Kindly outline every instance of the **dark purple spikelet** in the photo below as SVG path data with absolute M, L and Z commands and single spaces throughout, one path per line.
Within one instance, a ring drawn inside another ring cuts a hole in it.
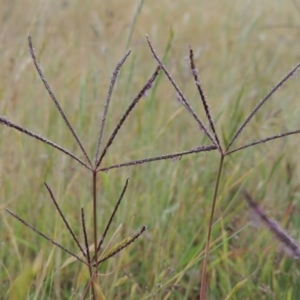
M 258 206 L 247 191 L 243 191 L 243 193 L 249 205 L 252 209 L 254 213 L 263 223 L 274 235 L 279 242 L 283 245 L 282 249 L 284 250 L 286 254 L 296 259 L 300 259 L 300 246 L 295 242 L 293 238 L 290 237 L 288 233 L 283 230 L 276 222 L 268 217 L 261 208 L 258 207 Z

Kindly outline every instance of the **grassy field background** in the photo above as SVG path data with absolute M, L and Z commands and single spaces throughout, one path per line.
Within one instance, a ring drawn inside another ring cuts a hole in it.
M 156 67 L 145 38 L 148 33 L 159 54 L 199 115 L 205 117 L 186 59 L 189 45 L 193 47 L 200 78 L 223 143 L 227 143 L 237 128 L 259 101 L 300 59 L 300 2 L 267 0 L 181 1 L 93 1 L 1 1 L 0 62 L 0 114 L 79 154 L 79 149 L 62 121 L 36 73 L 28 51 L 27 36 L 31 34 L 40 64 L 67 115 L 85 144 L 90 154 L 94 155 L 101 118 L 112 70 L 128 48 L 133 51 L 122 69 L 112 100 L 104 139 L 108 137 L 124 111 Z M 113 170 L 100 175 L 98 185 L 99 233 L 103 230 L 127 178 L 132 179 L 109 236 L 123 223 L 118 239 L 133 233 L 144 223 L 148 226 L 147 233 L 138 241 L 101 267 L 101 286 L 107 299 L 198 299 L 203 253 L 219 158 L 215 151 L 204 154 L 191 155 L 175 161 L 154 162 L 143 166 Z M 0 299 L 78 299 L 89 276 L 84 267 L 75 262 L 61 269 L 68 256 L 23 226 L 4 211 L 8 208 L 68 248 L 76 250 L 43 185 L 45 180 L 49 183 L 73 227 L 80 236 L 80 207 L 85 206 L 87 216 L 92 216 L 90 173 L 60 153 L 11 129 L 0 127 Z M 244 186 L 268 213 L 299 242 L 300 238 L 299 136 L 294 136 L 244 150 L 226 160 L 217 205 L 208 272 L 208 299 L 300 299 L 299 263 L 283 253 L 271 234 L 262 227 L 251 227 L 251 214 L 240 192 Z M 210 143 L 176 99 L 176 93 L 163 74 L 157 84 L 140 103 L 123 127 L 105 160 L 106 165 L 183 150 Z M 300 128 L 299 113 L 300 93 L 299 78 L 295 77 L 277 92 L 256 116 L 235 143 L 235 147 L 278 133 Z M 88 231 L 92 236 L 92 217 L 87 219 Z

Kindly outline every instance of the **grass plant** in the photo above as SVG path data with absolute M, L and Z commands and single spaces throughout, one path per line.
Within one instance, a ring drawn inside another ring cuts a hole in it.
M 297 115 L 299 111 L 297 103 L 298 88 L 297 65 L 269 92 L 270 88 L 298 58 L 298 6 L 291 1 L 289 5 L 228 2 L 190 3 L 193 9 L 168 1 L 157 4 L 144 1 L 129 1 L 126 16 L 116 0 L 100 4 L 93 1 L 82 5 L 80 15 L 74 3 L 40 3 L 36 8 L 29 1 L 26 14 L 16 6 L 8 5 L 3 19 L 2 54 L 3 75 L 0 90 L 0 114 L 19 121 L 15 122 L 1 116 L 1 124 L 16 130 L 1 130 L 1 214 L 0 276 L 3 287 L 0 296 L 5 299 L 69 299 L 86 298 L 131 299 L 296 299 L 300 296 L 297 263 L 298 244 L 286 232 L 297 239 L 299 228 L 297 201 L 299 192 L 297 148 L 299 143 Z M 269 231 L 250 230 L 247 215 L 251 209 Z M 31 61 L 23 38 L 30 32 L 35 37 L 37 50 L 36 54 L 29 39 Z M 40 79 L 55 105 L 39 100 L 46 98 Z M 44 148 L 28 141 L 29 136 L 47 144 Z M 194 45 L 184 60 L 187 44 Z M 30 68 L 32 58 L 39 77 Z M 130 56 L 123 54 L 124 48 L 133 50 Z M 143 35 L 149 32 L 148 49 Z M 38 232 L 35 237 L 24 225 Z M 276 239 L 285 252 L 279 251 Z M 45 132 L 46 138 L 34 132 Z M 281 221 L 277 224 L 267 216 Z M 263 199 L 259 204 L 252 198 Z M 12 216 L 21 222 L 12 222 Z M 245 205 L 244 197 L 252 209 Z
M 29 224 L 19 216 L 8 209 L 5 210 L 24 225 L 32 230 L 79 261 L 87 266 L 90 274 L 90 279 L 87 285 L 86 290 L 83 294 L 83 299 L 85 299 L 91 287 L 93 299 L 102 299 L 104 296 L 98 283 L 98 269 L 100 265 L 113 256 L 114 256 L 129 245 L 141 235 L 145 231 L 146 227 L 144 224 L 137 234 L 130 238 L 128 238 L 112 250 L 110 248 L 97 259 L 100 252 L 111 224 L 127 188 L 129 180 L 127 179 L 124 188 L 104 231 L 100 240 L 98 241 L 97 233 L 98 229 L 97 222 L 97 170 L 100 166 L 103 159 L 119 130 L 129 114 L 148 89 L 152 86 L 153 82 L 157 76 L 159 69 L 156 70 L 153 75 L 147 82 L 138 95 L 131 104 L 113 132 L 102 152 L 100 153 L 101 142 L 110 100 L 117 77 L 121 67 L 130 53 L 129 51 L 117 65 L 113 73 L 108 93 L 98 139 L 94 164 L 92 164 L 91 160 L 78 136 L 70 123 L 46 79 L 37 61 L 37 58 L 32 44 L 31 37 L 28 37 L 30 53 L 38 73 L 44 85 L 61 116 L 76 141 L 86 160 L 86 163 L 80 159 L 75 155 L 52 142 L 32 132 L 21 126 L 16 125 L 5 118 L 0 117 L 0 123 L 7 126 L 15 129 L 23 133 L 55 148 L 61 151 L 91 171 L 92 175 L 93 222 L 93 246 L 94 254 L 92 258 L 91 257 L 85 221 L 84 208 L 81 208 L 81 222 L 84 238 L 85 250 L 81 245 L 73 230 L 69 224 L 64 214 L 60 208 L 50 187 L 47 183 L 44 183 L 56 208 L 60 215 L 66 227 L 81 253 L 83 257 L 80 257 L 57 242 L 56 242 L 33 226 Z

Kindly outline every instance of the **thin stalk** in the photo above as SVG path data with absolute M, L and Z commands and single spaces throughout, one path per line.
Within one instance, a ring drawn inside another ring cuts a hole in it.
M 210 127 L 214 135 L 216 143 L 220 152 L 223 153 L 223 151 L 217 134 L 212 116 L 211 115 L 209 107 L 203 90 L 199 80 L 198 71 L 195 65 L 194 58 L 194 54 L 192 49 L 190 46 L 190 65 L 194 80 L 200 96 L 206 115 L 210 125 Z
M 208 130 L 202 121 L 190 105 L 187 100 L 183 93 L 178 86 L 174 80 L 172 76 L 166 68 L 161 60 L 158 56 L 155 50 L 152 45 L 152 44 L 148 35 L 146 35 L 147 41 L 150 48 L 152 54 L 162 70 L 163 70 L 168 79 L 175 89 L 178 95 L 178 99 L 183 103 L 183 105 L 187 110 L 193 117 L 196 120 L 200 127 L 204 132 L 206 136 L 210 139 L 213 144 L 217 146 L 217 145 L 213 137 Z
M 68 222 L 65 216 L 59 206 L 49 185 L 45 182 L 44 184 L 47 189 L 54 204 L 61 217 L 67 228 L 73 239 L 77 245 L 79 249 L 82 253 L 84 257 L 88 257 L 87 256 L 84 251 L 79 242 L 74 232 Z M 90 261 L 87 262 L 90 263 Z
M 90 254 L 88 240 L 86 229 L 85 218 L 84 212 L 84 208 L 82 206 L 81 211 L 81 215 L 82 227 L 84 238 L 85 245 L 86 251 L 86 255 L 89 266 L 90 272 L 90 276 L 92 273 L 92 271 L 90 267 L 90 262 L 91 262 L 90 258 Z
M 204 256 L 204 260 L 202 270 L 201 286 L 200 291 L 200 300 L 205 300 L 206 282 L 206 273 L 208 260 L 208 256 L 210 244 L 210 238 L 212 229 L 214 214 L 216 203 L 221 175 L 222 172 L 225 155 L 221 154 L 221 156 L 218 173 L 214 194 L 210 217 L 209 221 L 209 225 L 206 243 Z
M 98 261 L 97 248 L 97 204 L 97 195 L 96 188 L 97 176 L 97 172 L 95 169 L 93 172 L 93 215 L 94 221 L 93 219 L 94 225 L 94 239 L 95 255 L 95 259 L 96 263 Z
M 100 165 L 109 148 L 112 144 L 115 138 L 123 124 L 131 112 L 135 107 L 138 103 L 142 97 L 144 97 L 147 92 L 152 88 L 153 84 L 159 73 L 160 69 L 159 65 L 153 74 L 148 80 L 144 86 L 129 106 L 117 125 L 110 137 L 100 156 L 96 165 L 97 169 Z
M 276 84 L 273 88 L 257 105 L 253 110 L 251 113 L 239 128 L 232 138 L 225 151 L 225 152 L 229 152 L 229 150 L 233 143 L 244 129 L 258 111 L 265 103 L 265 102 L 269 100 L 272 95 L 286 82 L 295 74 L 300 67 L 300 63 L 298 63 L 283 79 Z
M 211 146 L 200 146 L 184 151 L 171 154 L 164 155 L 138 160 L 128 162 L 124 163 L 118 164 L 113 165 L 99 169 L 98 168 L 98 172 L 105 172 L 112 169 L 119 168 L 127 166 L 134 166 L 152 162 L 155 161 L 180 158 L 185 155 L 207 151 L 211 151 L 217 149 L 217 146 L 213 145 L 209 145 Z
M 81 149 L 88 162 L 91 167 L 92 165 L 91 161 L 88 155 L 79 138 L 76 133 L 65 114 L 59 103 L 50 86 L 44 75 L 40 66 L 37 60 L 37 59 L 33 46 L 31 36 L 28 36 L 28 38 L 30 53 L 37 71 L 48 93 L 55 105 L 61 116 L 66 124 L 68 128 L 71 132 L 77 143 Z
M 59 150 L 72 158 L 77 161 L 90 170 L 91 170 L 91 167 L 81 160 L 76 156 L 67 150 L 58 145 L 51 141 L 23 127 L 13 123 L 3 116 L 0 116 L 0 123 L 17 130 L 27 135 L 55 148 Z
M 117 211 L 125 193 L 127 189 L 129 181 L 129 178 L 127 178 L 125 185 L 117 203 L 111 216 L 107 224 L 101 239 L 99 243 L 98 244 L 97 248 L 97 252 L 99 252 L 105 239 L 112 222 L 115 215 Z
M 279 134 L 253 142 L 237 148 L 227 152 L 226 153 L 225 155 L 228 155 L 238 151 L 242 150 L 246 148 L 260 144 L 265 143 L 269 141 L 285 137 L 286 136 L 300 133 L 300 130 L 294 130 L 296 131 L 292 131 L 284 133 Z
M 15 218 L 24 225 L 33 231 L 38 234 L 51 243 L 56 246 L 70 255 L 74 257 L 79 261 L 85 264 L 86 265 L 88 265 L 88 263 L 72 252 L 53 240 L 37 229 L 28 223 L 16 214 L 11 211 L 8 209 L 5 211 Z
M 90 278 L 92 278 L 93 270 L 91 264 L 90 254 L 88 240 L 86 229 L 85 216 L 84 212 L 84 208 L 82 206 L 81 211 L 81 215 L 82 227 L 84 238 L 85 245 L 86 249 L 86 253 L 88 264 L 89 272 L 90 274 Z M 92 299 L 96 299 L 94 286 L 92 284 L 92 289 L 91 287 L 92 293 Z
M 97 271 L 97 269 L 94 269 L 94 271 L 90 277 L 85 290 L 82 297 L 82 300 L 85 300 L 89 290 L 90 290 L 91 285 L 92 286 L 92 290 L 94 290 L 93 281 Z M 93 300 L 96 300 L 96 298 L 93 298 Z
M 92 266 L 98 267 L 102 262 L 103 262 L 114 256 L 121 251 L 127 247 L 131 244 L 138 238 L 140 237 L 147 228 L 145 225 L 142 225 L 142 226 L 139 232 L 136 234 L 125 243 L 118 248 L 110 254 L 107 256 L 101 259 Z
M 107 95 L 106 103 L 104 109 L 104 111 L 101 124 L 100 131 L 98 139 L 97 147 L 95 157 L 95 163 L 96 165 L 99 158 L 99 155 L 102 139 L 105 126 L 106 119 L 110 102 L 114 87 L 119 73 L 122 66 L 126 60 L 129 55 L 130 55 L 130 51 L 128 51 L 124 57 L 119 61 L 113 73 L 111 80 L 109 89 Z

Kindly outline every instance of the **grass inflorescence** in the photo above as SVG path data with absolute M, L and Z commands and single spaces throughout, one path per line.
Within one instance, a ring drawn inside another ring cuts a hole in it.
M 2 130 L 2 186 L 1 223 L 4 247 L 0 248 L 1 277 L 6 288 L 0 295 L 12 299 L 67 299 L 71 298 L 116 299 L 250 299 L 255 296 L 264 299 L 290 299 L 300 296 L 297 270 L 293 266 L 299 257 L 299 248 L 296 237 L 298 191 L 296 155 L 298 129 L 296 95 L 298 64 L 282 78 L 278 80 L 298 58 L 293 48 L 274 40 L 272 30 L 290 30 L 292 26 L 270 26 L 269 9 L 279 18 L 289 9 L 278 9 L 277 4 L 265 11 L 260 7 L 236 7 L 233 12 L 226 3 L 218 4 L 224 13 L 214 19 L 215 9 L 206 4 L 182 14 L 181 9 L 172 3 L 165 15 L 154 5 L 139 0 L 132 7 L 132 19 L 125 27 L 112 1 L 112 10 L 91 11 L 90 35 L 81 36 L 85 42 L 84 48 L 76 47 L 71 39 L 60 47 L 50 44 L 57 39 L 48 33 L 34 30 L 36 24 L 42 24 L 40 18 L 51 13 L 42 7 L 28 29 L 33 35 L 39 50 L 35 51 L 30 36 L 28 40 L 31 62 L 23 46 L 5 70 L 12 70 L 14 77 L 10 83 L 4 77 L 1 93 L 5 100 L 2 104 L 0 123 L 11 130 Z M 163 25 L 159 34 L 148 18 L 149 4 L 167 24 L 170 16 L 176 19 L 172 29 Z M 268 230 L 264 231 L 249 230 L 247 214 L 251 214 Z M 96 70 L 93 51 L 87 54 L 86 49 L 100 51 L 101 71 Z M 36 104 L 36 99 L 45 98 L 45 90 L 53 103 Z M 201 15 L 204 10 L 211 21 L 205 18 L 197 18 L 201 24 L 195 25 L 191 20 Z M 75 8 L 67 5 L 59 11 L 63 14 Z M 43 153 L 35 139 L 46 145 Z M 63 41 L 68 35 L 60 25 Z M 139 37 L 138 33 L 150 32 L 148 37 Z M 233 18 L 226 18 L 226 11 L 230 12 Z M 13 10 L 6 12 L 8 21 Z M 74 87 L 80 81 L 79 93 Z M 51 49 L 56 49 L 56 55 L 50 54 Z M 207 40 L 205 32 L 213 35 Z M 33 65 L 37 72 L 27 69 Z M 10 92 L 8 87 L 13 85 L 15 90 Z M 123 27 L 128 31 L 123 37 Z M 14 60 L 23 60 L 15 65 Z

